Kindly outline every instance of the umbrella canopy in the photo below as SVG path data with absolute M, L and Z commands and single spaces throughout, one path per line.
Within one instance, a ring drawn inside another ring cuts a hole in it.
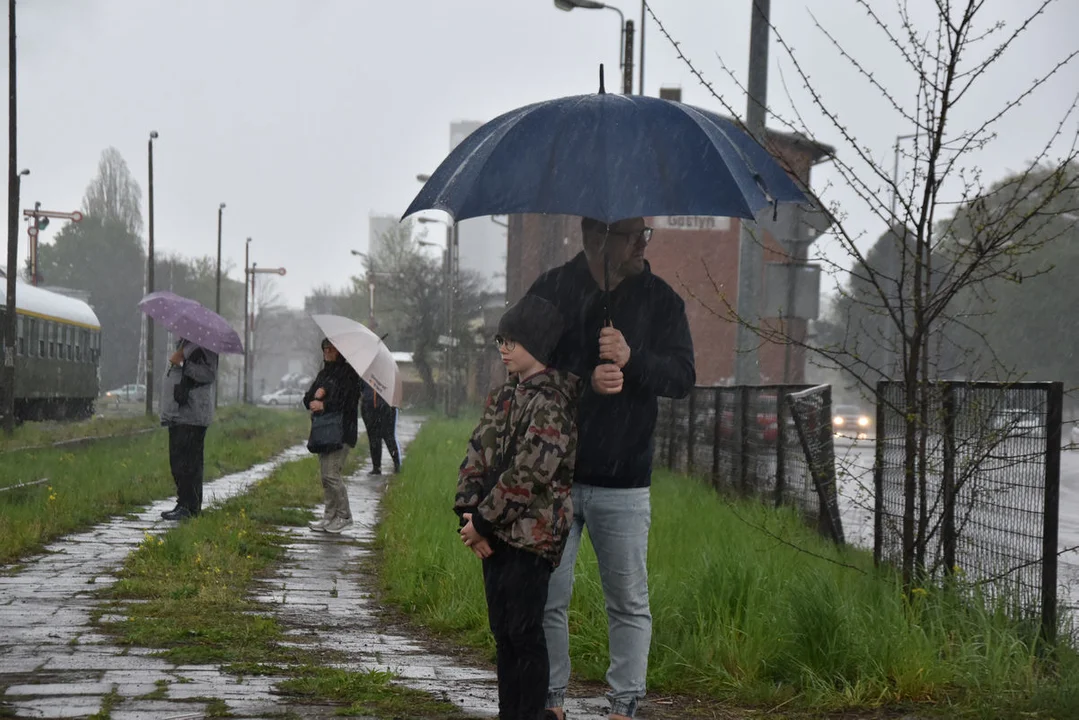
M 369 385 L 387 402 L 394 407 L 399 407 L 402 400 L 402 383 L 398 367 L 391 352 L 378 335 L 360 323 L 345 317 L 334 315 L 312 315 L 311 317 L 344 358 Z
M 219 354 L 242 354 L 244 350 L 240 337 L 224 318 L 195 301 L 167 291 L 159 291 L 146 295 L 139 303 L 140 310 L 175 334 Z
M 699 108 L 646 96 L 602 93 L 570 97 L 533 104 L 507 113 L 481 126 L 457 146 L 430 177 L 403 216 L 430 209 L 444 210 L 458 221 L 475 216 L 517 213 L 551 213 L 590 217 L 610 224 L 622 219 L 663 215 L 705 215 L 753 218 L 760 210 L 776 203 L 805 203 L 807 197 L 767 150 L 729 119 Z

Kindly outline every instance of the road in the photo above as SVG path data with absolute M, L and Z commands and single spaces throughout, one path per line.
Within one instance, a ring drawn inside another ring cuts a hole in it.
M 848 542 L 869 549 L 873 547 L 873 467 L 875 451 L 873 439 L 855 440 L 837 438 L 835 446 L 840 507 L 845 536 Z M 1061 465 L 1058 550 L 1079 547 L 1079 450 L 1062 450 Z M 1058 567 L 1059 582 L 1064 586 L 1061 599 L 1069 606 L 1079 607 L 1079 550 L 1070 550 L 1060 556 Z M 1029 470 L 1037 473 L 1037 466 L 1031 465 Z M 986 512 L 991 515 L 994 510 L 991 506 Z

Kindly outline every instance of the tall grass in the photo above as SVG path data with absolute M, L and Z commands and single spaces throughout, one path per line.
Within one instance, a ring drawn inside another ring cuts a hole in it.
M 657 472 L 653 484 L 649 564 L 653 633 L 648 682 L 652 690 L 717 697 L 744 704 L 777 704 L 821 710 L 924 702 L 996 718 L 1007 712 L 1042 711 L 1045 717 L 1079 717 L 1079 667 L 1071 649 L 1059 648 L 1051 665 L 1035 638 L 1000 614 L 981 610 L 946 593 L 920 590 L 908 601 L 895 574 L 875 569 L 867 552 L 836 547 L 818 537 L 791 512 L 750 502 L 730 502 L 694 478 Z M 426 625 L 477 646 L 490 648 L 479 562 L 458 541 L 452 506 L 456 472 L 471 423 L 436 421 L 426 426 L 410 448 L 404 476 L 388 488 L 379 535 L 384 595 Z M 606 612 L 591 544 L 584 543 L 578 560 L 574 596 L 570 610 L 571 652 L 575 672 L 586 679 L 603 681 L 607 666 Z
M 49 448 L 0 454 L 0 489 L 47 478 L 46 483 L 0 492 L 0 563 L 10 562 L 59 536 L 175 493 L 169 468 L 167 431 L 162 430 L 131 437 L 99 440 L 76 448 Z M 225 410 L 207 432 L 205 451 L 205 477 L 207 481 L 266 460 L 271 456 L 305 437 L 309 421 L 304 413 L 277 411 L 247 407 Z
M 136 417 L 110 418 L 93 418 L 81 421 L 61 422 L 53 421 L 24 423 L 17 426 L 12 435 L 0 434 L 0 453 L 31 447 L 84 438 L 95 438 L 115 434 L 128 433 L 142 429 L 151 428 L 159 425 L 159 420 L 156 416 L 148 418 L 143 414 Z

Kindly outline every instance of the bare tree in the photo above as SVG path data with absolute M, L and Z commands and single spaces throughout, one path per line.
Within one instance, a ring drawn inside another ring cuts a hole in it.
M 87 188 L 83 202 L 83 210 L 87 216 L 120 223 L 131 235 L 140 236 L 144 225 L 141 213 L 141 189 L 132 176 L 125 160 L 116 148 L 110 147 L 103 151 L 98 167 L 98 172 Z
M 846 209 L 813 192 L 811 197 L 836 220 L 829 232 L 849 257 L 851 281 L 859 290 L 847 300 L 869 306 L 859 317 L 860 326 L 841 328 L 836 342 L 811 345 L 786 333 L 781 322 L 739 318 L 716 287 L 718 302 L 701 299 L 719 316 L 750 327 L 767 341 L 805 345 L 826 364 L 843 368 L 871 393 L 876 377 L 892 377 L 902 381 L 902 401 L 892 409 L 903 418 L 904 491 L 903 576 L 908 590 L 924 571 L 926 541 L 934 531 L 927 516 L 929 463 L 926 453 L 935 368 L 930 343 L 943 324 L 970 327 L 951 307 L 963 293 L 1016 272 L 1017 263 L 1061 235 L 1057 199 L 1078 187 L 1074 165 L 1079 134 L 1074 101 L 1049 136 L 1030 149 L 1029 169 L 1003 185 L 986 187 L 976 164 L 978 152 L 994 141 L 999 124 L 1078 57 L 1079 50 L 1062 50 L 1058 61 L 1038 69 L 1011 58 L 1017 39 L 1051 20 L 1050 9 L 1065 5 L 1057 0 L 1041 0 L 1028 6 L 1020 22 L 1011 28 L 993 13 L 997 7 L 980 0 L 936 0 L 928 23 L 917 23 L 905 1 L 896 0 L 893 14 L 872 0 L 850 0 L 879 38 L 871 57 L 855 57 L 812 12 L 809 20 L 862 81 L 862 87 L 828 87 L 774 26 L 772 30 L 785 60 L 800 85 L 804 96 L 796 100 L 788 90 L 793 116 L 776 118 L 788 130 L 812 136 L 828 133 L 843 140 L 832 162 L 842 184 L 890 231 L 882 253 L 889 262 L 874 262 L 861 248 L 862 234 L 845 225 Z M 892 122 L 909 129 L 912 149 L 902 148 L 910 173 L 897 178 L 828 102 L 830 92 L 871 94 L 882 99 L 893 117 L 873 117 L 873 123 Z M 1029 69 L 1030 83 L 1013 97 L 1001 98 L 996 107 L 965 127 L 956 120 L 977 95 L 994 97 L 992 70 L 1006 61 Z M 653 13 L 663 32 L 692 71 L 733 116 L 738 114 L 684 55 Z M 884 86 L 876 69 L 902 67 L 906 75 L 902 86 Z M 847 341 L 853 336 L 872 337 L 885 353 L 865 353 Z M 850 22 L 851 13 L 837 12 L 829 16 L 835 24 Z M 819 116 L 827 128 L 810 127 L 809 116 Z M 844 263 L 824 261 L 836 272 L 845 271 Z M 914 513 L 917 499 L 923 511 Z

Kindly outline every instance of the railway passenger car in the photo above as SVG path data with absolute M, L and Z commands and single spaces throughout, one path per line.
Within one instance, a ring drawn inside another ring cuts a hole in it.
M 18 281 L 16 301 L 16 358 L 15 413 L 19 421 L 91 417 L 99 390 L 99 363 L 101 347 L 101 326 L 96 315 L 89 305 L 81 300 Z M 0 302 L 0 320 L 4 319 L 6 308 Z

